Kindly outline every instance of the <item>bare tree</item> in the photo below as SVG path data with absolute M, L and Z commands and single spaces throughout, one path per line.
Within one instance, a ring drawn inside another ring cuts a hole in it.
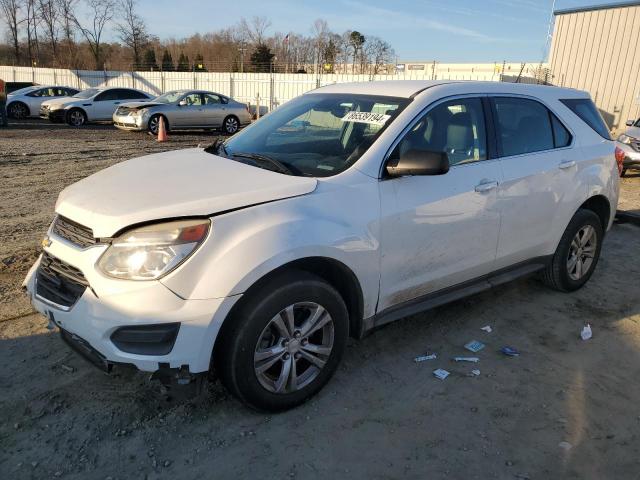
M 47 40 L 51 49 L 51 54 L 54 66 L 57 66 L 58 56 L 58 20 L 59 12 L 56 4 L 54 0 L 39 0 L 39 5 L 38 3 L 40 18 L 45 30 Z
M 324 56 L 324 52 L 330 32 L 328 24 L 325 19 L 316 19 L 312 27 L 312 31 L 315 43 L 314 62 L 321 71 Z
M 75 24 L 73 18 L 73 14 L 77 1 L 78 0 L 54 0 L 56 4 L 56 8 L 58 13 L 58 21 L 62 31 L 62 39 L 65 39 L 63 43 L 67 53 L 63 56 L 67 59 L 64 66 L 71 67 L 77 67 L 77 50 L 75 42 Z
M 28 53 L 31 64 L 37 64 L 39 61 L 39 45 L 37 27 L 39 23 L 39 19 L 36 0 L 25 0 L 26 12 L 26 18 L 23 20 L 26 22 L 27 44 Z
M 367 37 L 366 47 L 365 48 L 366 61 L 372 65 L 374 74 L 378 74 L 381 68 L 382 68 L 392 60 L 394 53 L 393 49 L 389 43 L 378 37 Z
M 73 22 L 87 42 L 95 62 L 95 68 L 98 70 L 104 68 L 103 47 L 102 37 L 106 26 L 112 19 L 114 14 L 115 4 L 115 0 L 87 0 L 87 5 L 90 16 L 88 22 L 83 22 L 73 13 L 71 13 Z
M 140 65 L 142 52 L 150 42 L 151 38 L 146 29 L 144 21 L 136 12 L 136 6 L 137 0 L 120 0 L 120 6 L 122 21 L 116 25 L 116 29 L 122 42 L 132 50 L 133 54 L 133 63 L 135 69 Z
M 271 25 L 271 21 L 263 16 L 254 16 L 249 23 L 244 17 L 240 21 L 240 28 L 253 43 L 257 45 L 264 44 L 266 31 Z
M 14 53 L 14 57 L 16 64 L 19 64 L 21 59 L 20 50 L 19 37 L 21 20 L 19 19 L 21 8 L 21 6 L 18 0 L 0 0 L 0 10 L 4 22 L 7 26 L 10 39 Z

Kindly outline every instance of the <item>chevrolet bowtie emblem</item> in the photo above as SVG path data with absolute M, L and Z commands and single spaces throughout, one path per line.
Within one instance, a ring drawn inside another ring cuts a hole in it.
M 42 239 L 41 244 L 43 248 L 49 247 L 52 243 L 52 242 L 49 236 L 48 235 L 44 235 L 46 236 Z

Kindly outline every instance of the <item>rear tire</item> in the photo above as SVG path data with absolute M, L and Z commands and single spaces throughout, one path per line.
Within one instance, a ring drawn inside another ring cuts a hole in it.
M 552 260 L 543 273 L 543 279 L 546 285 L 558 291 L 569 292 L 579 289 L 588 281 L 596 267 L 600 254 L 603 237 L 603 228 L 599 217 L 591 210 L 580 209 L 576 213 L 567 227 L 560 241 Z
M 229 135 L 233 135 L 238 131 L 240 127 L 240 123 L 237 117 L 230 115 L 224 119 L 222 126 L 222 130 L 225 134 Z
M 66 120 L 69 125 L 76 127 L 81 127 L 87 123 L 87 115 L 83 110 L 78 108 L 74 108 L 67 113 Z
M 328 381 L 336 370 L 346 345 L 348 336 L 348 313 L 345 303 L 339 293 L 330 285 L 315 275 L 301 271 L 288 271 L 274 277 L 253 291 L 226 322 L 214 352 L 214 366 L 222 382 L 232 394 L 251 407 L 265 411 L 283 411 L 301 404 L 320 390 Z

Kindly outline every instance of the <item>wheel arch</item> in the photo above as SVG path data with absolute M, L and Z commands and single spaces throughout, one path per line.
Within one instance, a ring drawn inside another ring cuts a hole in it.
M 272 270 L 258 279 L 243 293 L 242 297 L 230 310 L 217 335 L 213 348 L 214 356 L 225 336 L 225 330 L 230 324 L 226 320 L 232 317 L 237 310 L 256 292 L 271 279 L 288 271 L 304 271 L 320 277 L 336 289 L 343 299 L 349 312 L 349 336 L 356 338 L 362 338 L 364 307 L 364 300 L 362 288 L 356 275 L 348 266 L 338 260 L 332 258 L 316 256 L 296 259 L 282 265 Z
M 579 209 L 584 209 L 592 211 L 599 217 L 603 228 L 603 232 L 606 232 L 611 218 L 611 206 L 607 197 L 601 194 L 593 195 L 580 205 Z

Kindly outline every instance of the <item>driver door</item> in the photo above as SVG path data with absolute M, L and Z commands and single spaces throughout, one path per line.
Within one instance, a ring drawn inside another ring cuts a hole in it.
M 183 128 L 200 126 L 204 123 L 203 116 L 203 102 L 201 93 L 190 93 L 181 98 L 179 101 L 174 114 L 170 120 L 171 126 Z M 181 101 L 186 103 L 184 105 L 180 105 Z
M 450 163 L 450 171 L 444 175 L 421 176 L 408 176 L 383 179 L 380 183 L 381 221 L 381 277 L 379 311 L 467 281 L 491 272 L 495 263 L 501 217 L 497 205 L 497 187 L 501 179 L 500 163 L 488 149 L 487 126 L 485 122 L 484 103 L 480 97 L 462 97 L 440 103 L 430 109 L 409 128 L 392 152 L 391 159 L 410 150 L 446 152 Z

